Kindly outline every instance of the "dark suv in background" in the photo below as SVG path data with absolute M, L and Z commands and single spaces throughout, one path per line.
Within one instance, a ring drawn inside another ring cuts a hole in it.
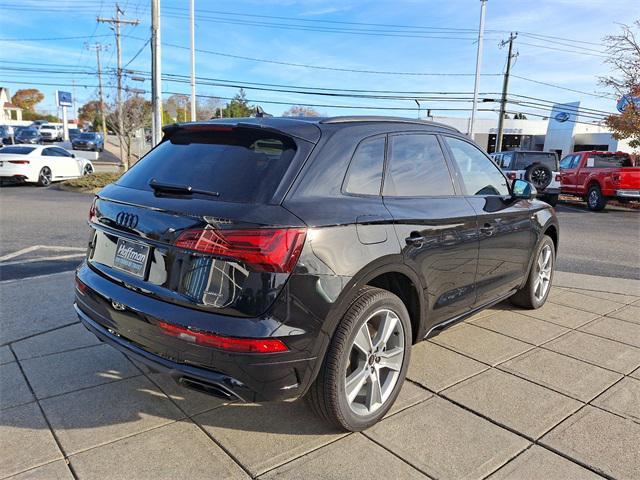
M 182 385 L 228 399 L 253 402 L 306 396 L 314 410 L 329 422 L 348 430 L 363 430 L 382 418 L 398 396 L 409 362 L 411 345 L 484 308 L 508 298 L 524 308 L 540 308 L 549 294 L 558 242 L 558 224 L 552 207 L 535 200 L 535 190 L 527 181 L 515 180 L 512 185 L 485 153 L 457 130 L 434 123 L 383 117 L 338 117 L 321 119 L 285 118 L 228 119 L 166 127 L 163 141 L 117 181 L 97 194 L 88 216 L 91 233 L 87 257 L 76 273 L 76 310 L 83 323 L 100 338 L 156 370 L 167 371 Z

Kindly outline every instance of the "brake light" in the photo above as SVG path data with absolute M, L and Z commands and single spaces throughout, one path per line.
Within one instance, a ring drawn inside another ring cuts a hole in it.
M 228 351 L 246 353 L 274 353 L 288 351 L 286 346 L 280 339 L 259 339 L 247 338 L 227 337 L 205 332 L 198 331 L 194 331 L 184 327 L 160 321 L 158 324 L 164 334 L 200 345 L 217 348 Z
M 89 214 L 88 219 L 89 223 L 97 223 L 96 208 L 96 198 L 95 196 L 89 210 Z
M 77 277 L 75 277 L 75 281 L 77 290 L 81 293 L 83 294 L 86 293 L 88 286 Z
M 182 232 L 174 243 L 177 247 L 196 251 L 202 253 L 230 257 L 247 264 L 257 271 L 278 272 L 291 272 L 297 261 L 303 246 L 306 233 L 306 229 L 296 228 L 272 229 L 223 230 L 211 229 L 193 229 Z
M 26 160 L 9 160 L 8 163 L 15 164 L 22 164 L 22 165 L 26 164 L 30 164 L 30 161 Z
M 508 171 L 507 176 L 510 180 L 514 180 L 518 177 L 517 176 L 516 172 L 509 172 Z

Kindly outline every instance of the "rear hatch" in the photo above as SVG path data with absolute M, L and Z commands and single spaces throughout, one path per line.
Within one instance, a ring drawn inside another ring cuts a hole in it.
M 90 223 L 94 230 L 88 260 L 90 267 L 125 287 L 158 299 L 191 308 L 236 316 L 253 317 L 265 312 L 280 292 L 294 267 L 305 239 L 306 230 L 303 222 L 280 205 L 283 196 L 314 144 L 277 132 L 253 127 L 210 125 L 176 127 L 164 140 L 115 183 L 102 190 L 97 197 L 90 213 Z

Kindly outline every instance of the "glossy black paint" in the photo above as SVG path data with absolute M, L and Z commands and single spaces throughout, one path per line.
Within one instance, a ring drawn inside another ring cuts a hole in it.
M 95 205 L 97 222 L 93 224 L 87 259 L 76 272 L 86 288 L 76 290 L 76 309 L 87 327 L 106 341 L 160 369 L 169 370 L 175 378 L 188 377 L 219 388 L 246 401 L 278 400 L 303 395 L 315 378 L 336 326 L 361 288 L 368 284 L 386 288 L 401 296 L 409 310 L 416 343 L 440 325 L 462 317 L 509 295 L 524 283 L 531 264 L 531 253 L 546 231 L 557 244 L 558 225 L 553 209 L 540 201 L 490 196 L 468 196 L 454 175 L 455 196 L 406 198 L 344 194 L 343 180 L 356 146 L 365 138 L 402 132 L 424 132 L 439 135 L 463 136 L 447 127 L 431 123 L 388 119 L 311 121 L 307 119 L 241 119 L 211 122 L 234 127 L 258 128 L 290 135 L 298 146 L 298 153 L 269 203 L 259 205 L 231 203 L 204 197 L 179 198 L 112 185 L 99 192 Z M 208 225 L 218 228 L 307 227 L 307 236 L 298 262 L 292 274 L 253 272 L 237 262 L 181 250 L 172 245 L 182 230 Z M 227 336 L 257 338 L 278 337 L 289 347 L 289 352 L 266 354 L 239 354 L 200 346 L 160 333 L 159 320 Z M 153 257 L 144 279 L 113 269 L 112 259 L 118 236 L 150 245 Z M 137 222 L 121 225 L 116 221 L 121 211 L 137 217 Z M 234 289 L 225 288 L 230 276 L 234 279 Z M 452 172 L 450 152 L 444 152 Z M 195 281 L 193 272 L 203 272 Z

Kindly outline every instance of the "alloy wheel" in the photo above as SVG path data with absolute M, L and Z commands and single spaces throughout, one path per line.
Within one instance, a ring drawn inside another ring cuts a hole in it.
M 89 175 L 93 173 L 93 169 L 91 165 L 87 164 L 87 166 L 86 164 L 83 171 L 83 175 Z
M 544 299 L 549 289 L 551 281 L 551 276 L 553 265 L 553 258 L 551 246 L 547 245 L 544 245 L 539 254 L 536 264 L 536 270 L 537 276 L 534 282 L 534 295 L 537 301 L 541 301 Z
M 594 189 L 593 188 L 589 194 L 588 201 L 590 207 L 594 208 L 597 206 L 599 198 L 598 192 Z
M 351 346 L 349 360 L 345 375 L 345 392 L 350 409 L 359 416 L 370 415 L 382 407 L 391 395 L 399 379 L 405 353 L 404 329 L 400 319 L 396 313 L 388 309 L 381 309 L 372 314 L 363 324 L 358 331 Z
M 51 184 L 51 180 L 52 176 L 51 171 L 48 167 L 43 167 L 41 171 L 39 176 L 40 182 L 43 186 L 47 186 Z

